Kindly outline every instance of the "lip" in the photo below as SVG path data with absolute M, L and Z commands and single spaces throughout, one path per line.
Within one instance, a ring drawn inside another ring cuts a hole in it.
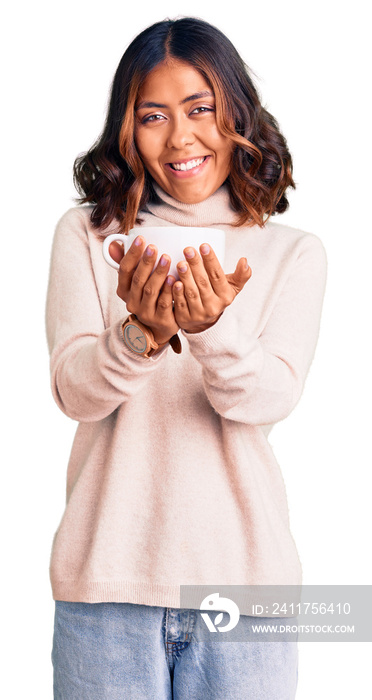
M 171 161 L 171 162 L 176 164 L 187 163 L 193 160 L 197 160 L 199 158 L 205 158 L 205 160 L 198 166 L 187 171 L 177 171 L 172 168 L 170 163 L 165 163 L 164 168 L 168 171 L 166 172 L 171 174 L 178 179 L 182 179 L 196 176 L 203 170 L 208 163 L 211 157 L 210 155 L 202 156 L 196 156 L 181 160 Z

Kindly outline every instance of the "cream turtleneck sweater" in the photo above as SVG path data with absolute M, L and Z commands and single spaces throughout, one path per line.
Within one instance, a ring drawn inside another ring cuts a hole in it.
M 145 239 L 147 226 L 190 225 L 222 228 L 226 234 L 225 270 L 232 273 L 239 258 L 245 256 L 253 272 L 251 279 L 214 326 L 199 334 L 180 333 L 184 352 L 178 356 L 168 347 L 149 359 L 136 356 L 122 343 L 121 324 L 128 314 L 123 301 L 116 296 L 117 273 L 102 258 L 102 239 L 90 224 L 91 207 L 75 207 L 59 220 L 54 238 L 47 305 L 47 332 L 51 358 L 52 391 L 57 404 L 68 416 L 79 422 L 68 467 L 66 508 L 54 538 L 50 569 L 53 596 L 56 600 L 91 602 L 113 601 L 180 608 L 180 585 L 297 584 L 301 582 L 301 567 L 289 526 L 286 495 L 282 475 L 266 436 L 274 423 L 287 417 L 299 400 L 317 341 L 326 274 L 326 261 L 323 246 L 317 237 L 270 221 L 265 227 L 231 227 L 236 215 L 231 207 L 225 185 L 201 204 L 182 204 L 156 187 L 162 203 L 150 205 L 142 214 Z

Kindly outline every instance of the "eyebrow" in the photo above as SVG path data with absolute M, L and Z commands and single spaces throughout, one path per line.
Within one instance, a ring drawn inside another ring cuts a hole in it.
M 204 90 L 193 94 L 183 99 L 179 104 L 181 105 L 193 100 L 208 96 L 214 97 L 213 93 L 208 90 Z M 148 102 L 142 101 L 134 108 L 137 110 L 143 108 L 167 108 L 168 106 L 164 104 L 153 102 Z

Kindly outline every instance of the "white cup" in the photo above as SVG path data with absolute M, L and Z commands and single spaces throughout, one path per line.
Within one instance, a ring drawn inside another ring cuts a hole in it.
M 173 275 L 178 281 L 179 277 L 176 264 L 185 258 L 183 251 L 188 246 L 195 248 L 198 252 L 199 246 L 203 243 L 208 243 L 213 249 L 221 265 L 223 266 L 225 250 L 225 235 L 224 231 L 217 229 L 201 227 L 168 226 L 166 227 L 137 227 L 130 230 L 128 234 L 113 233 L 107 236 L 104 241 L 102 251 L 104 258 L 109 265 L 118 270 L 120 266 L 110 255 L 109 250 L 110 243 L 114 241 L 123 242 L 125 254 L 130 247 L 135 238 L 139 235 L 143 236 L 147 244 L 154 244 L 158 250 L 157 263 L 162 254 L 167 254 L 171 259 L 171 263 L 168 275 Z

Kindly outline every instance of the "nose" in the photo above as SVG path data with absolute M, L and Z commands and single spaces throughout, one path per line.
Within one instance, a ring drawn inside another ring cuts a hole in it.
M 195 139 L 192 124 L 187 118 L 178 117 L 170 120 L 167 142 L 167 148 L 181 149 L 188 145 L 194 144 Z

